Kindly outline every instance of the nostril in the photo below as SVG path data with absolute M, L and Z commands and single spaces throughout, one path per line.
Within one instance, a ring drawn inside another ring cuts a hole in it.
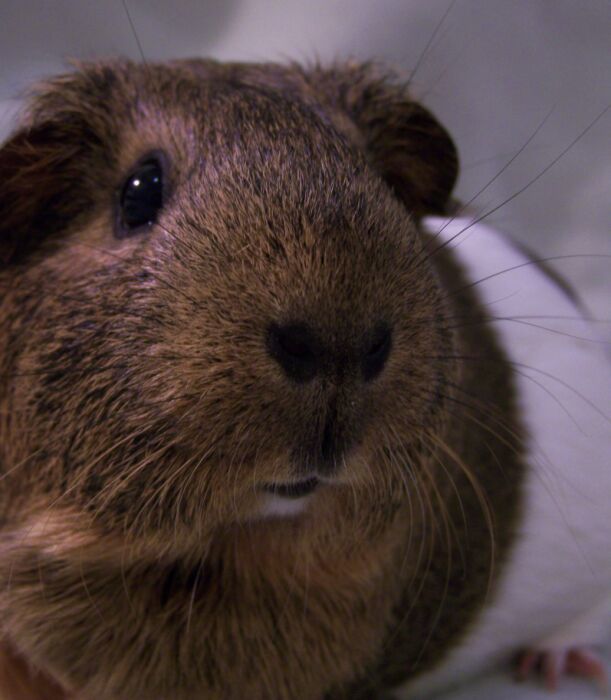
M 389 342 L 390 334 L 386 333 L 375 340 L 370 346 L 367 352 L 367 357 L 372 358 L 376 357 L 383 353 Z
M 319 348 L 313 332 L 306 324 L 296 323 L 281 325 L 275 323 L 270 325 L 268 332 L 267 345 L 268 352 L 280 365 L 290 378 L 298 382 L 310 381 L 316 374 L 319 367 Z
M 381 324 L 374 332 L 370 338 L 364 354 L 362 363 L 363 375 L 366 381 L 370 381 L 379 375 L 386 363 L 389 356 L 392 344 L 392 333 L 390 328 L 386 324 Z
M 308 357 L 313 355 L 313 351 L 311 346 L 305 337 L 299 331 L 283 330 L 281 329 L 278 333 L 277 341 L 280 348 L 284 354 L 298 359 Z

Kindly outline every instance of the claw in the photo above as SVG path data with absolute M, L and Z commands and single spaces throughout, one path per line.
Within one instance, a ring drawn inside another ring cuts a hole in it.
M 604 695 L 608 694 L 609 686 L 607 672 L 604 664 L 594 652 L 584 648 L 574 648 L 559 650 L 529 650 L 524 652 L 519 656 L 516 670 L 516 679 L 523 682 L 535 671 L 541 675 L 547 689 L 553 692 L 557 690 L 560 679 L 564 676 L 572 675 L 595 681 Z
M 592 651 L 585 649 L 575 649 L 568 652 L 567 667 L 567 673 L 573 675 L 591 679 L 597 682 L 599 687 L 606 696 L 609 691 L 609 682 L 606 667 L 599 657 Z

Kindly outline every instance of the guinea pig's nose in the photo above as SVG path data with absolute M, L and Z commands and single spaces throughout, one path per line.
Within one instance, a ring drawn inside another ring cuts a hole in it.
M 297 382 L 306 382 L 314 378 L 321 367 L 323 358 L 320 346 L 313 332 L 306 324 L 298 323 L 293 323 L 285 325 L 280 325 L 273 323 L 269 328 L 267 343 L 268 352 L 280 365 L 291 379 Z
M 375 379 L 382 371 L 388 359 L 391 350 L 392 342 L 392 332 L 389 326 L 382 323 L 377 326 L 366 342 L 362 358 L 362 370 L 365 381 L 369 381 Z
M 291 323 L 282 325 L 273 323 L 268 328 L 267 347 L 269 353 L 283 369 L 288 377 L 298 383 L 308 382 L 321 372 L 336 371 L 343 375 L 347 368 L 360 366 L 361 377 L 366 381 L 372 381 L 382 372 L 390 354 L 392 342 L 392 330 L 385 324 L 377 324 L 370 333 L 365 334 L 363 341 L 356 346 L 349 344 L 345 346 L 340 345 L 332 349 L 323 345 L 313 330 L 306 323 Z

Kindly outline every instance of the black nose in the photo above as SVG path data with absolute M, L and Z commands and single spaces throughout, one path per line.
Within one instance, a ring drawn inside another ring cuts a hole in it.
M 380 324 L 367 334 L 359 348 L 341 346 L 330 349 L 324 346 L 310 327 L 303 323 L 293 323 L 282 325 L 270 324 L 267 340 L 267 348 L 269 353 L 281 366 L 289 378 L 299 383 L 308 382 L 324 369 L 328 371 L 338 371 L 343 374 L 347 367 L 360 366 L 362 376 L 365 381 L 371 381 L 381 373 L 388 359 L 392 343 L 392 332 L 386 324 Z
M 321 349 L 311 329 L 305 324 L 294 323 L 286 325 L 271 324 L 268 335 L 267 344 L 269 353 L 280 365 L 291 379 L 297 382 L 306 382 L 314 378 L 320 368 L 322 360 L 322 354 Z

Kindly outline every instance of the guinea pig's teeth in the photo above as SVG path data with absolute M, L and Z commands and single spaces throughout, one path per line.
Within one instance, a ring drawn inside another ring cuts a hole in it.
M 298 498 L 288 498 L 271 493 L 266 495 L 260 511 L 257 518 L 288 518 L 290 519 L 298 517 L 303 514 L 307 507 L 310 500 L 309 496 Z

